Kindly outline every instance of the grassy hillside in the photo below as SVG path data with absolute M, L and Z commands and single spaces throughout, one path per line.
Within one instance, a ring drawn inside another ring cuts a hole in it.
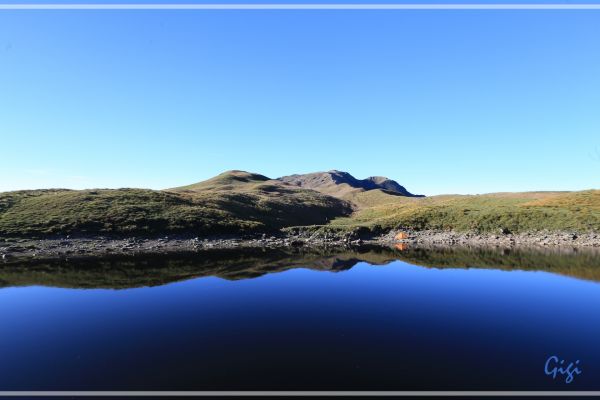
M 364 179 L 358 179 L 347 172 L 335 170 L 303 174 L 295 174 L 278 178 L 278 180 L 291 185 L 314 190 L 329 195 L 340 198 L 362 192 L 376 190 L 382 190 L 393 195 L 412 197 L 424 197 L 420 195 L 413 195 L 397 182 L 386 177 L 380 176 L 374 176 Z
M 600 231 L 600 190 L 573 192 L 496 193 L 483 195 L 447 195 L 422 198 L 399 196 L 380 189 L 362 191 L 348 190 L 341 182 L 334 198 L 321 192 L 292 185 L 257 174 L 240 171 L 229 171 L 209 180 L 187 186 L 161 191 L 142 189 L 104 189 L 75 191 L 60 189 L 25 191 L 0 193 L 0 236 L 23 236 L 57 234 L 127 234 L 150 235 L 184 232 L 198 234 L 239 233 L 275 231 L 285 227 L 313 225 L 328 225 L 328 229 L 353 229 L 359 226 L 388 229 L 399 228 L 491 232 L 507 229 L 513 232 L 549 230 L 556 231 Z
M 280 185 L 280 181 L 272 180 L 265 176 L 259 174 L 236 170 L 231 170 L 218 175 L 213 178 L 186 186 L 174 188 L 169 190 L 175 192 L 185 192 L 189 193 L 206 191 L 207 190 L 230 191 L 251 191 L 258 187 L 269 184 L 274 185 Z
M 332 222 L 333 226 L 348 227 L 360 225 L 373 227 L 452 230 L 465 231 L 494 232 L 502 228 L 515 232 L 547 230 L 590 231 L 600 231 L 600 189 L 578 192 L 552 192 L 500 193 L 468 196 L 460 195 L 448 195 L 423 198 L 414 198 L 391 196 L 375 191 L 363 192 L 347 198 L 361 208 L 349 218 L 339 218 Z
M 312 191 L 290 187 L 238 171 L 232 171 L 200 184 L 164 191 L 157 191 L 142 189 L 108 189 L 73 191 L 36 191 L 0 193 L 0 235 L 34 235 L 78 233 L 83 234 L 159 234 L 173 232 L 192 232 L 200 234 L 227 233 L 240 233 L 258 231 L 272 231 L 289 225 L 324 224 L 336 217 L 349 214 L 351 208 L 347 202 Z

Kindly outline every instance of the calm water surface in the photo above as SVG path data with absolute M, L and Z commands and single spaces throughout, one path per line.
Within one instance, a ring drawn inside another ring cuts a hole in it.
M 488 251 L 484 252 L 418 250 L 406 252 L 378 252 L 330 254 L 285 254 L 281 253 L 223 254 L 180 258 L 16 265 L 0 265 L 0 390 L 467 390 L 554 390 L 600 390 L 600 261 L 596 254 L 571 254 Z M 569 385 L 561 375 L 554 379 L 544 373 L 545 361 L 554 354 L 568 363 L 579 359 L 581 372 Z

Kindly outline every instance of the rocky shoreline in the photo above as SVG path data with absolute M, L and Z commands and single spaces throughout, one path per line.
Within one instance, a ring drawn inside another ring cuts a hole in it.
M 600 233 L 550 232 L 532 232 L 513 234 L 506 230 L 502 230 L 495 234 L 486 234 L 467 232 L 429 231 L 392 231 L 378 238 L 378 242 L 387 244 L 402 243 L 417 245 L 425 244 L 430 245 L 466 245 L 470 246 L 531 247 L 574 247 L 578 248 L 589 247 L 600 247 Z
M 295 247 L 318 248 L 328 247 L 353 248 L 365 246 L 376 246 L 395 247 L 400 250 L 410 247 L 455 246 L 512 248 L 517 247 L 560 248 L 600 248 L 600 233 L 544 232 L 514 234 L 504 231 L 497 234 L 485 234 L 435 231 L 392 231 L 382 234 L 377 234 L 361 229 L 350 231 L 322 230 L 295 228 L 282 233 L 245 236 L 216 236 L 202 238 L 182 235 L 153 238 L 127 237 L 72 237 L 68 236 L 38 239 L 32 238 L 0 238 L 0 261 L 5 263 L 33 259 L 92 258 L 114 255 L 157 254 L 191 252 L 213 249 L 260 248 L 291 248 Z

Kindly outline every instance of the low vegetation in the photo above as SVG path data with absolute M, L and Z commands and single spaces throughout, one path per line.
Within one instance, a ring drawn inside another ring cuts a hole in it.
M 292 225 L 323 224 L 336 217 L 349 214 L 352 210 L 348 202 L 313 191 L 286 186 L 280 183 L 254 177 L 250 174 L 234 171 L 215 178 L 208 184 L 162 191 L 139 189 L 112 189 L 69 191 L 45 191 L 11 192 L 0 194 L 0 235 L 8 236 L 62 234 L 158 234 L 182 232 L 201 234 L 268 232 Z
M 468 196 L 462 195 L 450 195 L 426 197 L 409 197 L 384 189 L 366 189 L 343 190 L 346 183 L 339 183 L 340 190 L 333 190 L 334 180 L 320 178 L 311 184 L 316 187 L 309 189 L 244 171 L 229 171 L 212 179 L 192 185 L 160 191 L 141 189 L 120 189 L 72 190 L 58 189 L 23 191 L 0 193 L 0 236 L 38 236 L 62 234 L 155 235 L 184 232 L 202 235 L 232 233 L 272 232 L 296 226 L 312 226 L 316 229 L 344 230 L 351 229 L 387 230 L 395 229 L 472 231 L 486 233 L 500 230 L 518 232 L 549 230 L 553 231 L 600 232 L 600 191 L 504 193 Z
M 502 193 L 470 196 L 456 195 L 435 196 L 424 198 L 411 198 L 396 196 L 390 196 L 374 191 L 360 193 L 353 198 L 347 199 L 358 205 L 359 209 L 350 218 L 339 218 L 333 221 L 331 225 L 345 228 L 358 226 L 377 227 L 384 229 L 401 228 L 420 230 L 428 229 L 439 230 L 471 231 L 485 233 L 507 230 L 514 232 L 543 231 L 575 231 L 579 232 L 600 231 L 600 189 L 578 192 L 554 192 Z

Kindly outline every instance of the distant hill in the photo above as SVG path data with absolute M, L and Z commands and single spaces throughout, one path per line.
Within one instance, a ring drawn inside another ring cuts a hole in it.
M 296 187 L 256 174 L 240 171 L 228 171 L 212 179 L 187 186 L 162 191 L 142 189 L 44 190 L 0 193 L 0 235 L 95 234 L 157 234 L 185 232 L 201 235 L 226 233 L 269 232 L 290 226 L 326 224 L 336 217 L 351 215 L 352 207 L 349 202 L 311 190 Z
M 266 182 L 268 182 L 272 185 L 280 186 L 281 183 L 260 174 L 237 170 L 231 170 L 220 174 L 210 179 L 182 187 L 177 187 L 172 189 L 168 189 L 168 191 L 182 192 L 200 192 L 210 190 L 227 191 L 246 190 L 252 190 L 260 186 Z
M 600 189 L 575 192 L 533 192 L 497 193 L 478 195 L 444 195 L 421 198 L 413 198 L 397 196 L 383 196 L 375 191 L 361 192 L 353 198 L 353 203 L 362 205 L 351 217 L 338 218 L 331 223 L 346 229 L 357 226 L 377 227 L 385 229 L 394 229 L 403 228 L 419 230 L 429 229 L 450 231 L 497 232 L 507 228 L 510 232 L 558 231 L 577 232 L 600 232 Z
M 385 177 L 379 176 L 375 176 L 360 180 L 354 177 L 347 172 L 335 170 L 330 171 L 302 174 L 298 174 L 277 178 L 281 181 L 296 186 L 321 192 L 339 198 L 345 198 L 354 193 L 375 190 L 381 190 L 390 195 L 404 196 L 409 197 L 425 197 L 421 195 L 415 195 L 409 192 L 402 186 L 395 181 Z
M 360 226 L 379 232 L 391 229 L 427 229 L 484 232 L 510 231 L 515 232 L 537 231 L 600 232 L 600 191 L 501 193 L 482 195 L 448 195 L 425 197 L 413 195 L 395 181 L 380 176 L 360 180 L 345 172 L 332 171 L 290 176 L 274 179 L 255 173 L 233 170 L 201 182 L 165 190 L 133 189 L 98 189 L 76 190 L 54 189 L 19 191 L 0 193 L 0 236 L 35 236 L 72 234 L 93 235 L 159 235 L 182 232 L 196 235 L 261 233 L 274 232 L 293 226 L 327 225 L 327 229 L 352 230 Z

